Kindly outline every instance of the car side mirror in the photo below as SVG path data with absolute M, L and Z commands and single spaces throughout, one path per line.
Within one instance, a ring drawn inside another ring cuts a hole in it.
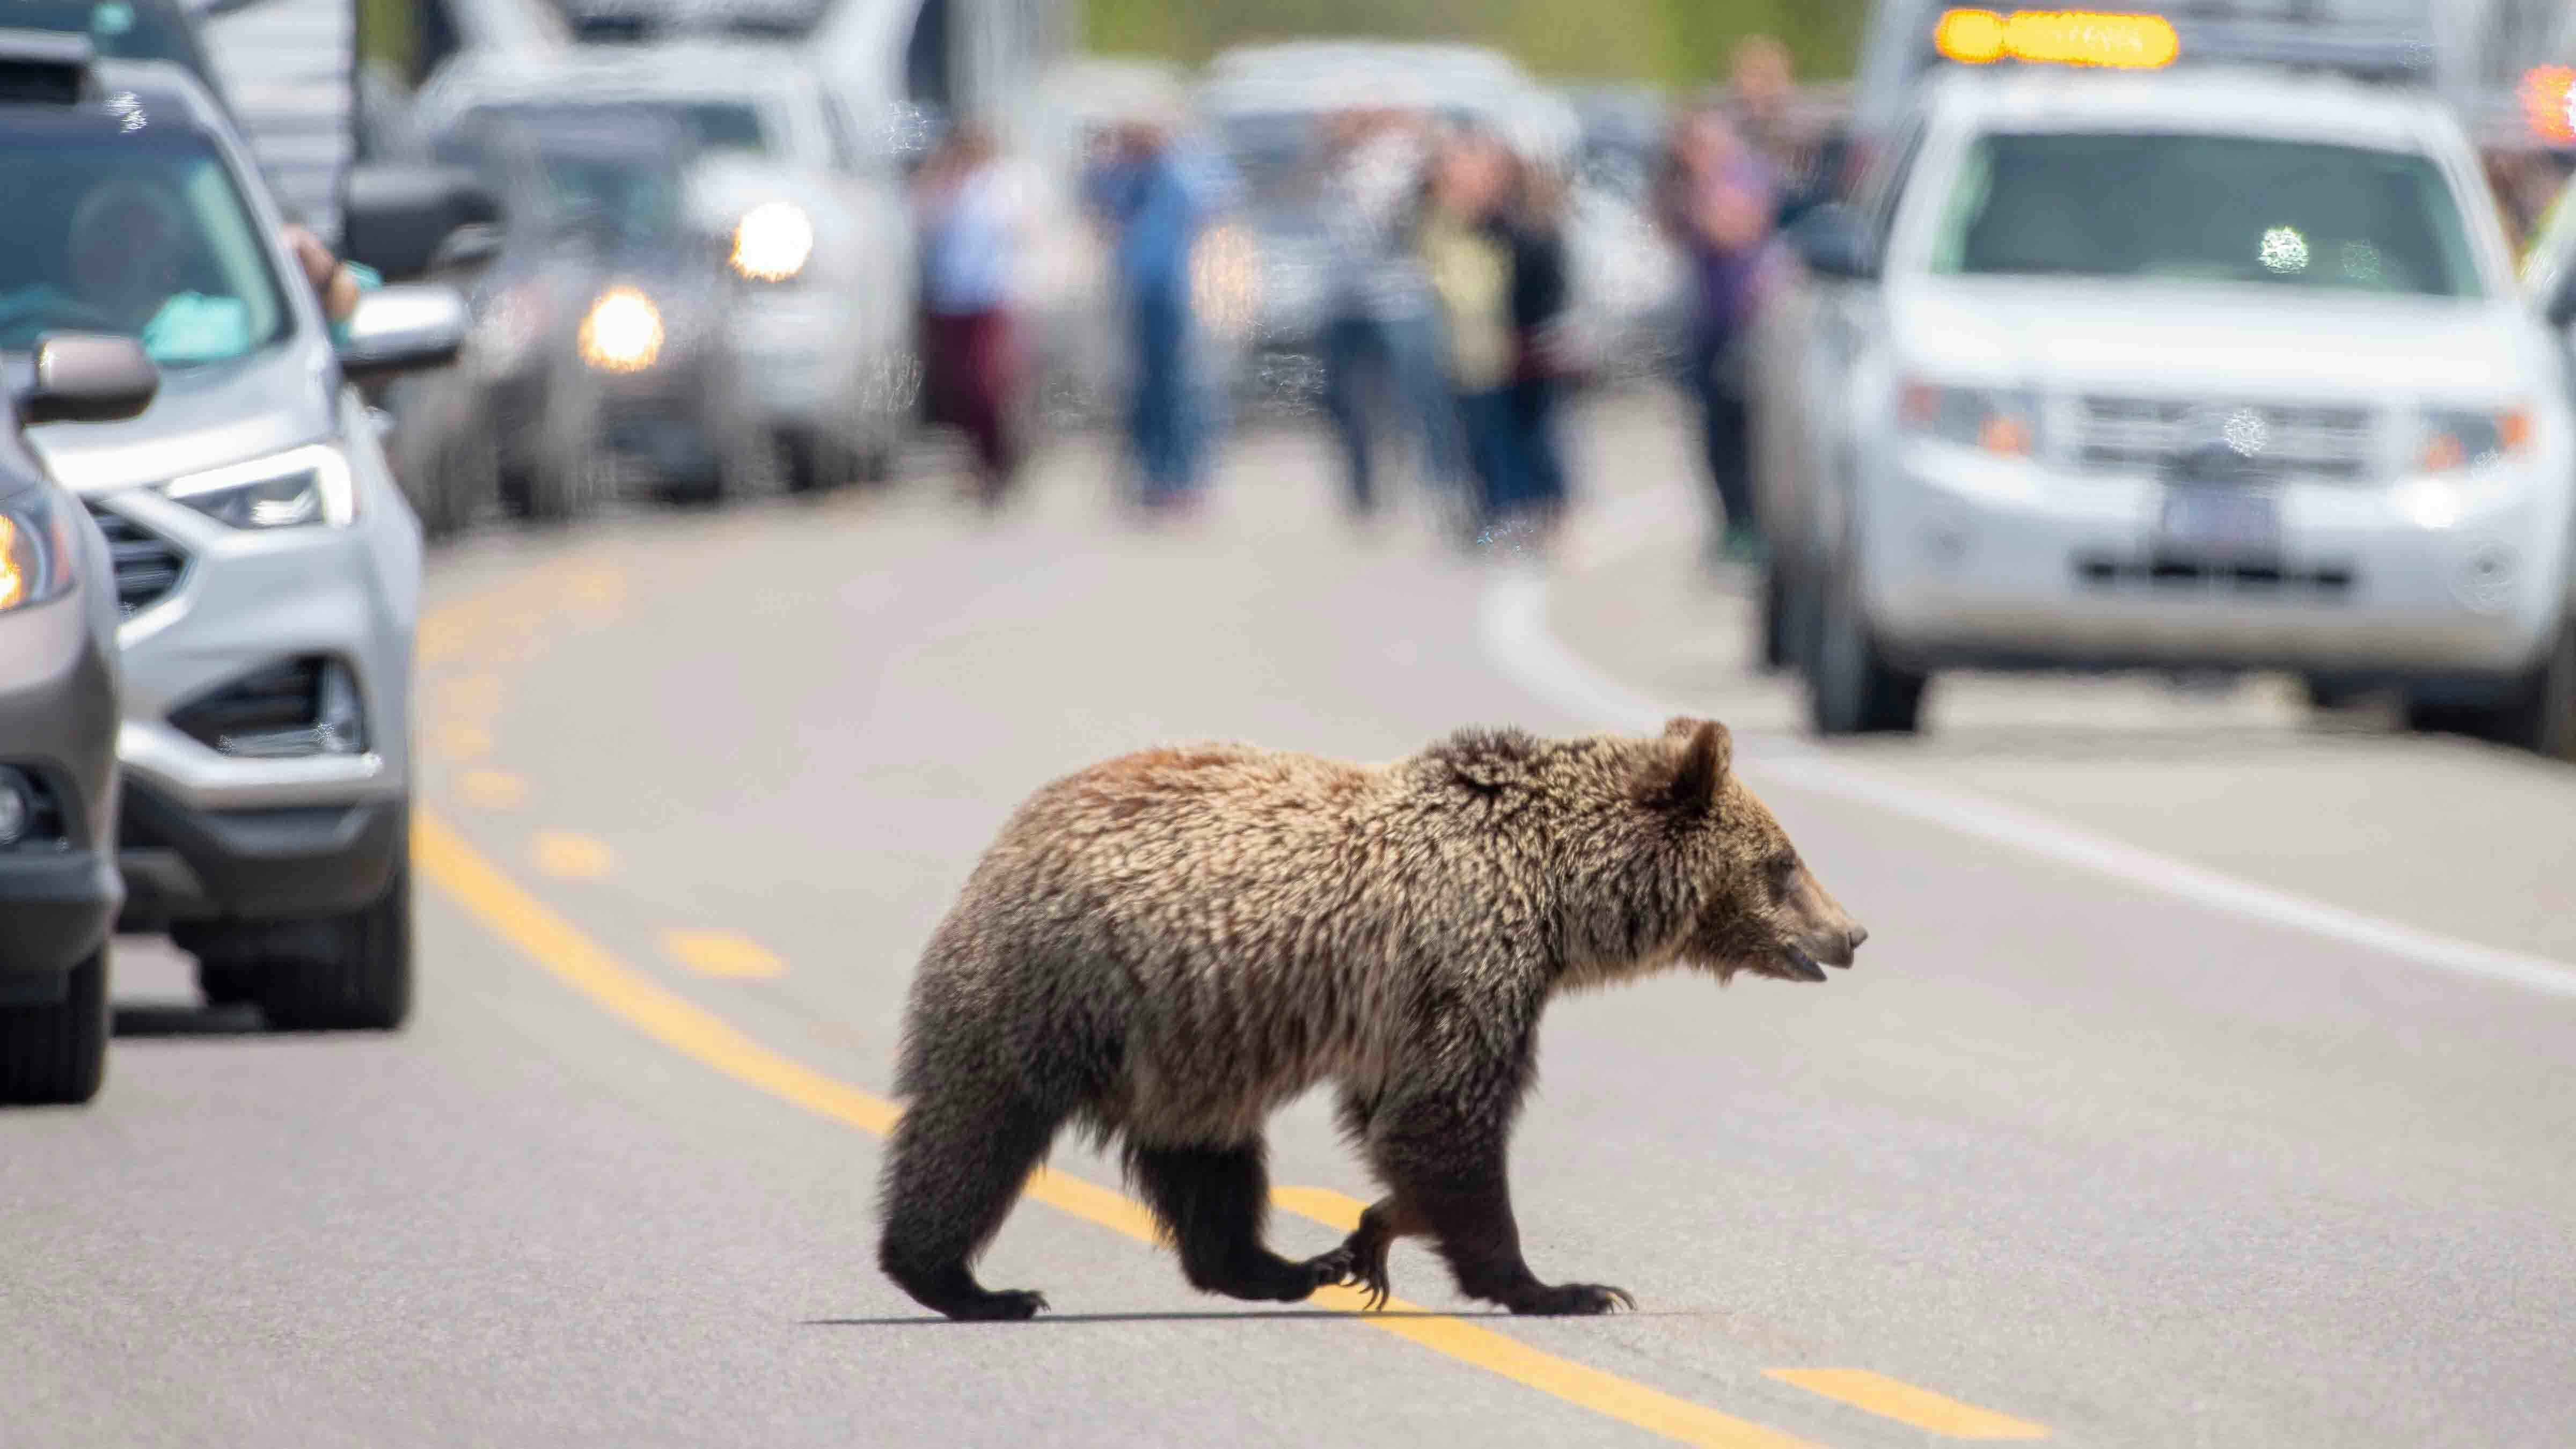
M 404 373 L 441 367 L 453 362 L 464 345 L 472 321 L 465 297 L 453 287 L 431 284 L 393 285 L 363 293 L 345 328 L 346 339 L 337 347 L 342 371 L 351 381 L 363 384 Z
M 34 350 L 32 373 L 15 398 L 16 417 L 23 427 L 59 422 L 110 422 L 131 419 L 144 411 L 157 393 L 160 374 L 138 340 L 109 334 L 55 333 L 39 340 Z
M 504 220 L 502 205 L 469 169 L 447 166 L 376 164 L 351 167 L 343 188 L 344 255 L 377 270 L 387 281 L 408 281 L 444 268 L 486 259 L 499 247 Z
M 1805 213 L 1790 230 L 1791 241 L 1809 270 L 1819 275 L 1849 280 L 1867 279 L 1875 272 L 1866 230 L 1857 212 L 1843 203 L 1825 203 Z

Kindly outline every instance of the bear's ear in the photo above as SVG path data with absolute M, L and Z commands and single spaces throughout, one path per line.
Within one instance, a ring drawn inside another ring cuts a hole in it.
M 1692 726 L 1670 778 L 1655 794 L 1658 803 L 1671 810 L 1687 815 L 1705 814 L 1710 808 L 1731 767 L 1731 735 L 1721 723 L 1706 720 L 1692 721 L 1676 720 L 1673 726 Z M 1681 731 L 1668 726 L 1667 738 Z
M 1668 740 L 1681 740 L 1691 738 L 1706 721 L 1691 716 L 1676 716 L 1668 720 L 1663 728 L 1661 737 Z

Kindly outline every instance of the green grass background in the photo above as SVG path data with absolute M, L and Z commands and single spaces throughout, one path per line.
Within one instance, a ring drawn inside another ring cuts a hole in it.
M 1540 75 L 1569 80 L 1637 80 L 1681 88 L 1723 79 L 1728 49 L 1742 36 L 1770 32 L 1791 47 L 1800 79 L 1837 79 L 1850 74 L 1866 0 L 1087 0 L 1087 41 L 1094 51 L 1160 56 L 1195 64 L 1229 45 L 1310 36 L 1352 35 L 1473 40 L 1503 48 Z

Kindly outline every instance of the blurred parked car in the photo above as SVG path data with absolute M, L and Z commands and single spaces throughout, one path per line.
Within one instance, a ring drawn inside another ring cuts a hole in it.
M 2418 718 L 2537 747 L 2564 748 L 2576 672 L 2569 644 L 2571 421 L 2561 350 L 2517 291 L 2511 258 L 2468 142 L 2449 110 L 2422 91 L 2224 66 L 2113 74 L 2046 68 L 1944 74 L 1896 135 L 1855 206 L 1819 209 L 1800 233 L 1819 286 L 1788 356 L 1765 359 L 1797 385 L 1759 484 L 1772 546 L 1764 613 L 1769 644 L 1805 671 L 1819 731 L 1913 730 L 1935 670 L 1994 665 L 2282 668 L 2310 676 L 2325 694 L 2382 681 L 2404 689 Z
M 499 489 L 504 506 L 522 516 L 554 520 L 582 511 L 622 463 L 637 463 L 666 489 L 707 499 L 742 490 L 759 475 L 767 436 L 750 413 L 746 378 L 725 346 L 724 312 L 733 292 L 718 238 L 688 216 L 686 187 L 698 150 L 695 132 L 673 117 L 642 108 L 555 106 L 540 120 L 508 107 L 470 109 L 434 146 L 439 159 L 472 169 L 518 220 L 503 256 L 478 280 L 472 363 L 487 430 L 499 439 Z
M 57 333 L 32 343 L 7 338 L 8 427 L 0 430 L 0 1103 L 75 1103 L 90 1100 L 101 1084 L 108 1033 L 108 935 L 125 896 L 115 856 L 118 616 L 116 574 L 106 541 L 75 496 L 50 479 L 18 435 L 23 426 L 130 418 L 150 402 L 158 377 L 137 343 L 122 337 Z
M 136 335 L 163 373 L 157 397 L 132 421 L 28 434 L 53 473 L 82 496 L 113 548 L 122 621 L 120 860 L 128 893 L 122 929 L 164 931 L 198 957 L 201 982 L 213 1000 L 256 1000 L 279 1025 L 394 1028 L 411 1003 L 409 844 L 412 637 L 419 592 L 419 527 L 393 482 L 353 379 L 447 361 L 464 338 L 464 301 L 448 289 L 392 286 L 365 294 L 337 349 L 283 236 L 283 222 L 233 131 L 200 85 L 168 64 L 102 62 L 14 48 L 0 131 L 16 205 L 0 216 L 0 348 L 27 346 L 50 331 L 88 328 Z M 465 218 L 489 215 L 488 199 L 391 175 L 348 192 L 352 248 L 398 276 Z
M 749 402 L 774 440 L 789 486 L 802 490 L 882 475 L 909 425 L 920 374 L 914 338 L 914 248 L 908 209 L 898 179 L 881 155 L 862 148 L 842 110 L 794 47 L 774 43 L 689 40 L 627 47 L 589 47 L 568 56 L 462 55 L 424 85 L 420 103 L 424 127 L 448 132 L 470 112 L 507 113 L 538 129 L 579 123 L 583 114 L 607 105 L 664 116 L 692 134 L 703 159 L 692 169 L 687 214 L 692 225 L 730 239 L 726 253 L 736 284 L 720 309 L 721 341 L 739 375 L 753 382 Z M 620 300 L 606 319 L 613 336 L 667 328 L 654 307 Z

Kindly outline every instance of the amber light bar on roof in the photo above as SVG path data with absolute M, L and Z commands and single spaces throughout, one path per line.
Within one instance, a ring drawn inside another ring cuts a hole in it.
M 2024 62 L 2152 70 L 2170 64 L 2179 52 L 2178 36 L 2169 22 L 2158 15 L 2069 11 L 2016 11 L 2009 15 L 1982 9 L 1950 9 L 1941 15 L 1934 29 L 1935 47 L 1944 58 L 1970 64 L 1986 64 L 2008 59 Z
M 2534 136 L 2543 141 L 2559 145 L 2576 144 L 2576 90 L 2576 68 L 2559 65 L 2544 65 L 2527 70 L 2520 88 L 2522 106 L 2526 120 Z

